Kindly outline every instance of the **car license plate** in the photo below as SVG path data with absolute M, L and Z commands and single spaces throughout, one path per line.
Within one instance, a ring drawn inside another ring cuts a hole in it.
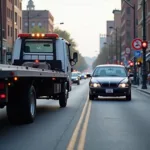
M 106 89 L 106 91 L 105 89 L 106 93 L 113 93 L 113 89 Z

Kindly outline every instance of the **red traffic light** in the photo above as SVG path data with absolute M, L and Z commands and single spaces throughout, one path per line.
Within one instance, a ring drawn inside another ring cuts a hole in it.
M 142 44 L 142 48 L 147 48 L 148 46 L 148 42 L 147 41 L 143 41 Z
M 134 65 L 133 62 L 130 62 L 130 66 L 133 66 Z

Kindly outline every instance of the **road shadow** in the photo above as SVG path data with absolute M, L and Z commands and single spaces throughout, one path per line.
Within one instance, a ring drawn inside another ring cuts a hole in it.
M 117 98 L 119 97 L 115 98 L 117 97 L 114 98 L 102 97 L 101 98 L 97 98 L 92 100 L 92 101 L 96 101 L 107 102 L 105 101 L 110 102 L 108 101 L 113 102 L 113 101 L 116 102 L 130 102 L 124 98 Z

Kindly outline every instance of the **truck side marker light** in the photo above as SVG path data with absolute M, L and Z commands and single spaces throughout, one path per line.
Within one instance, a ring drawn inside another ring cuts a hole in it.
M 17 81 L 18 79 L 18 77 L 14 77 L 14 81 Z
M 0 94 L 0 98 L 3 99 L 7 98 L 6 97 L 6 95 L 4 94 Z

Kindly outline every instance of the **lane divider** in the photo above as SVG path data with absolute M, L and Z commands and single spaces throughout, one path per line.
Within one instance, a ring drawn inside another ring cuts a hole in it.
M 75 145 L 76 143 L 79 132 L 80 129 L 85 115 L 86 109 L 88 105 L 89 101 L 89 97 L 87 97 L 87 99 L 83 109 L 81 115 L 77 124 L 74 131 L 69 143 L 67 147 L 67 150 L 74 150 Z
M 79 141 L 78 147 L 77 150 L 84 150 L 85 140 L 86 140 L 86 136 L 88 125 L 89 120 L 90 116 L 91 108 L 91 101 L 89 101 L 88 109 L 87 112 L 83 126 Z

